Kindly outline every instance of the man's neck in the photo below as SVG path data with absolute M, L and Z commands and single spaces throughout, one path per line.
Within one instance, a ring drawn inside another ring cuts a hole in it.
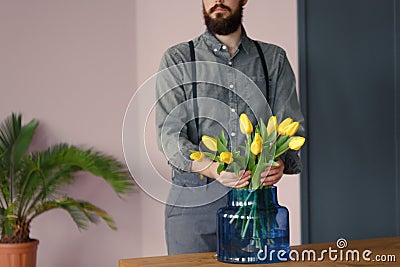
M 242 33 L 242 28 L 240 25 L 237 30 L 234 32 L 230 34 L 226 35 L 219 35 L 215 34 L 215 37 L 225 45 L 226 45 L 231 56 L 235 53 L 239 45 L 241 39 Z

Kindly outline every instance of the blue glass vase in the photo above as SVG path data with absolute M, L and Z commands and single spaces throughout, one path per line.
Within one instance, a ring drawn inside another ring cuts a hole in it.
M 228 205 L 217 212 L 217 260 L 230 263 L 249 263 L 260 264 L 282 262 L 289 260 L 290 247 L 289 242 L 289 216 L 288 209 L 278 204 L 277 199 L 277 189 L 274 185 L 260 189 L 255 190 L 245 189 L 232 189 L 228 195 Z

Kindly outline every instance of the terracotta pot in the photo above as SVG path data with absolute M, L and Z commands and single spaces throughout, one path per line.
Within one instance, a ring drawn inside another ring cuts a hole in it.
M 36 256 L 37 248 L 39 241 L 34 239 L 32 242 L 20 243 L 12 244 L 4 243 L 0 243 L 0 267 L 36 267 Z

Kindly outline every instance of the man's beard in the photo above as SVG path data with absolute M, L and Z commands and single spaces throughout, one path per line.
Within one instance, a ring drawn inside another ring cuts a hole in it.
M 206 26 L 208 30 L 214 34 L 221 35 L 226 35 L 230 34 L 234 32 L 238 29 L 242 22 L 243 10 L 243 6 L 244 5 L 240 4 L 237 10 L 226 18 L 223 18 L 223 14 L 217 14 L 215 19 L 210 17 L 205 8 L 203 4 L 203 13 Z M 231 12 L 230 8 L 222 4 L 218 4 L 209 10 L 211 15 L 217 7 L 223 8 Z

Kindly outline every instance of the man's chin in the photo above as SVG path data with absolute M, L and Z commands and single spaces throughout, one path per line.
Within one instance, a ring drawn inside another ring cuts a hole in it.
M 229 16 L 228 12 L 215 12 L 211 14 L 210 17 L 215 20 L 216 19 L 225 19 Z

